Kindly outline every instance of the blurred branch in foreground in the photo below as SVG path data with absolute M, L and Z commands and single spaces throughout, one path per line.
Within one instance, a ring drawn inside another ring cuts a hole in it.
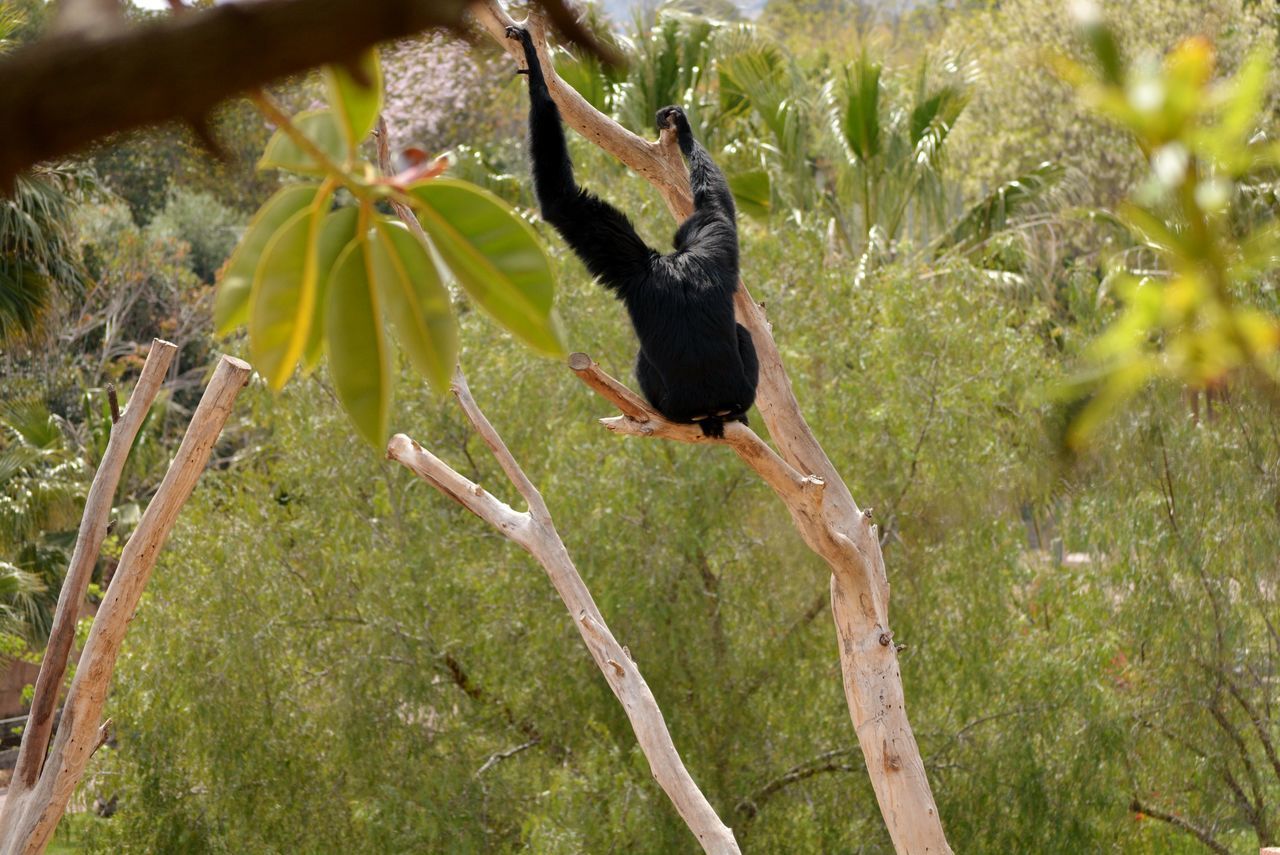
M 75 152 L 109 135 L 168 120 L 188 121 L 207 140 L 204 117 L 221 101 L 251 89 L 323 64 L 352 62 L 367 47 L 433 28 L 462 29 L 468 0 L 261 0 L 251 3 L 230 3 L 136 26 L 107 27 L 88 34 L 80 28 L 53 34 L 0 60 L 0 126 L 8 130 L 4 147 L 0 147 L 0 188 L 8 188 L 18 173 L 37 163 Z M 536 0 L 565 39 L 610 62 L 617 58 L 581 28 L 561 0 Z

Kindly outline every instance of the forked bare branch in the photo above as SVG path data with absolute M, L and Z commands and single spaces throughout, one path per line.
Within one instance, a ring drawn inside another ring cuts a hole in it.
M 460 369 L 455 375 L 452 388 L 459 405 L 531 511 L 518 512 L 465 477 L 409 437 L 399 433 L 388 444 L 387 455 L 418 475 L 529 552 L 543 567 L 565 605 L 591 655 L 627 715 L 655 778 L 707 853 L 739 853 L 732 831 L 722 822 L 687 771 L 672 740 L 660 707 L 628 651 L 614 638 L 569 555 L 542 498 L 472 396 Z
M 203 471 L 239 392 L 252 373 L 247 363 L 224 355 L 215 371 L 168 471 L 126 545 L 84 647 L 48 757 L 24 736 L 23 751 L 30 751 L 38 767 L 32 781 L 15 777 L 7 794 L 0 820 L 0 854 L 43 853 L 92 755 L 106 737 L 100 722 L 115 663 L 128 628 L 161 549 Z M 136 392 L 116 429 L 133 416 L 140 419 L 150 401 L 146 389 Z M 59 620 L 73 620 L 84 592 L 72 600 L 73 592 L 59 600 Z M 171 353 L 158 357 L 167 363 Z M 51 669 L 57 662 L 47 659 Z M 114 429 L 110 442 L 117 441 Z
M 738 320 L 751 333 L 761 368 L 756 404 L 778 452 L 740 425 L 729 425 L 724 441 L 770 484 L 785 504 L 804 542 L 831 568 L 832 608 L 847 703 L 881 811 L 898 853 L 950 853 L 917 746 L 906 713 L 896 649 L 888 617 L 889 589 L 876 527 L 859 506 L 802 415 L 764 311 L 741 283 L 734 300 Z M 556 74 L 548 52 L 542 18 L 532 13 L 526 23 L 540 56 L 547 85 L 565 123 L 649 181 L 659 191 L 676 221 L 692 212 L 687 170 L 671 132 L 665 130 L 655 142 L 639 137 L 591 106 Z M 587 364 L 570 364 L 589 386 L 623 411 L 621 418 L 604 420 L 605 426 L 618 433 L 700 442 L 699 430 L 654 419 L 657 415 Z M 517 45 L 505 36 L 506 27 L 515 24 L 498 0 L 478 0 L 472 13 L 497 42 L 520 61 Z

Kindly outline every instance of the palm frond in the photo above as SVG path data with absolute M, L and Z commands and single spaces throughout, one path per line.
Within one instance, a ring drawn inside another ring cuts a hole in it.
M 11 339 L 35 329 L 42 311 L 49 302 L 51 291 L 48 277 L 30 264 L 25 264 L 18 258 L 0 256 L 0 341 Z
M 87 275 L 76 251 L 70 224 L 82 189 L 83 171 L 69 166 L 44 167 L 17 178 L 9 195 L 0 198 L 0 337 L 31 330 L 55 292 L 77 295 L 82 293 L 87 281 Z
M 1060 184 L 1067 171 L 1057 163 L 1044 162 L 1028 172 L 1001 185 L 970 208 L 936 244 L 937 250 L 954 249 L 965 251 L 982 243 L 1008 226 L 1014 217 L 1040 202 Z
M 856 62 L 845 66 L 837 101 L 837 125 L 840 136 L 852 154 L 861 161 L 866 162 L 877 156 L 881 150 L 881 65 L 872 61 L 865 51 Z

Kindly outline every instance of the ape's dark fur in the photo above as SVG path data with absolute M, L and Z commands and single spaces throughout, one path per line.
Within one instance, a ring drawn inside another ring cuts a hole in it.
M 725 177 L 693 135 L 681 107 L 670 106 L 657 111 L 658 129 L 674 128 L 689 169 L 696 211 L 675 231 L 674 252 L 664 256 L 644 244 L 624 214 L 576 185 L 559 112 L 550 96 L 532 40 L 526 30 L 512 27 L 506 34 L 522 42 L 527 60 L 531 105 L 529 118 L 534 185 L 544 219 L 553 225 L 595 276 L 625 303 L 640 342 L 635 371 L 642 391 L 657 411 L 672 421 L 699 424 L 705 435 L 722 437 L 725 421 L 746 421 L 746 413 L 754 401 L 758 377 L 757 357 L 749 332 L 735 322 L 733 304 L 739 268 L 735 207 Z

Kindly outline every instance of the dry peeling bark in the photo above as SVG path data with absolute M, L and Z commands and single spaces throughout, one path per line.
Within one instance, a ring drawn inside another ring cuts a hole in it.
M 168 472 L 128 541 L 88 636 L 47 757 L 53 703 L 65 670 L 70 643 L 47 652 L 38 678 L 32 725 L 23 734 L 19 763 L 0 814 L 0 855 L 44 852 L 92 755 L 105 740 L 111 724 L 100 721 L 119 649 L 160 551 L 205 466 L 239 392 L 249 379 L 250 369 L 245 361 L 223 356 L 215 370 Z M 53 634 L 73 631 L 91 571 L 104 535 L 114 491 L 134 436 L 158 389 L 160 381 L 176 347 L 156 339 L 129 404 L 113 427 L 108 447 L 88 499 L 78 541 L 56 613 Z M 48 707 L 48 721 L 36 718 Z
M 802 415 L 763 309 L 741 283 L 734 302 L 738 319 L 751 332 L 761 365 L 756 404 L 777 448 L 777 454 L 744 425 L 729 425 L 724 442 L 769 483 L 787 508 L 802 539 L 831 568 L 831 598 L 846 699 L 879 806 L 898 853 L 950 853 L 906 711 L 898 659 L 888 616 L 889 590 L 876 527 L 857 504 Z M 526 23 L 534 37 L 551 93 L 566 123 L 656 186 L 677 221 L 692 213 L 687 170 L 671 131 L 664 131 L 657 142 L 640 138 L 597 110 L 556 75 L 548 52 L 542 20 L 533 14 Z M 601 372 L 585 355 L 575 354 L 570 366 L 596 391 L 617 406 L 624 415 L 603 421 L 614 432 L 695 442 L 703 440 L 698 430 L 664 421 L 635 395 Z M 498 0 L 483 0 L 472 8 L 480 24 L 520 62 L 522 50 L 504 34 L 513 22 Z

